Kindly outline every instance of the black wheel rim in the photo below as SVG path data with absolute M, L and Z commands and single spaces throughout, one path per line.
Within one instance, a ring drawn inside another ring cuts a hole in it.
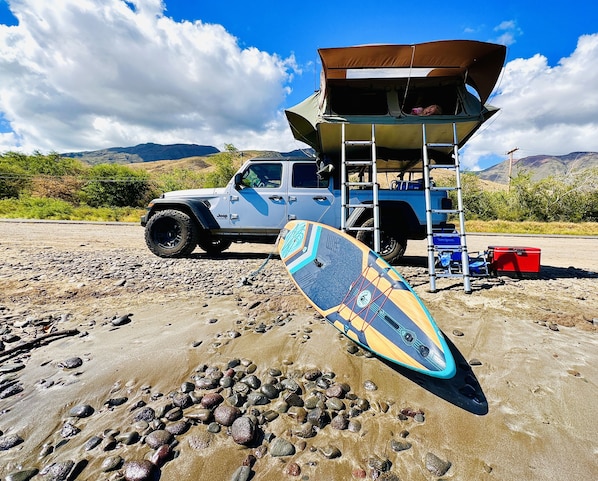
M 397 241 L 391 237 L 384 235 L 384 233 L 380 232 L 380 250 L 379 254 L 383 256 L 388 254 L 392 252 L 395 248 Z M 367 242 L 364 242 L 372 249 L 374 249 L 374 241 L 373 234 L 368 233 L 366 238 Z
M 182 230 L 180 224 L 173 219 L 165 218 L 156 223 L 153 233 L 153 238 L 156 244 L 163 248 L 171 249 L 179 245 L 182 240 Z

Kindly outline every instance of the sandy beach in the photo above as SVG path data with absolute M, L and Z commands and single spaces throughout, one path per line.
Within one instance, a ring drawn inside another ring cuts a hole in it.
M 540 247 L 543 267 L 538 278 L 493 277 L 473 280 L 473 293 L 467 295 L 455 280 L 439 280 L 437 293 L 428 292 L 425 241 L 411 243 L 399 270 L 419 294 L 444 333 L 459 366 L 456 377 L 448 381 L 435 380 L 392 365 L 362 351 L 317 315 L 289 279 L 272 246 L 236 244 L 219 259 L 209 258 L 198 250 L 189 259 L 171 260 L 155 258 L 144 245 L 142 227 L 129 224 L 0 221 L 0 479 L 160 480 L 330 480 L 334 479 L 433 480 L 594 480 L 598 478 L 598 267 L 597 238 L 469 235 L 470 250 L 482 250 L 491 245 Z M 237 408 L 246 430 L 220 422 L 213 403 Z M 251 439 L 239 442 L 249 429 Z

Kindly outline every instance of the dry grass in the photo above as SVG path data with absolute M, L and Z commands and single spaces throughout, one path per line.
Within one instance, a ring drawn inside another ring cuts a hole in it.
M 474 220 L 465 222 L 467 231 L 472 232 L 503 233 L 521 234 L 562 235 L 598 236 L 598 223 L 594 222 L 575 223 L 567 222 L 551 222 L 547 223 L 539 222 L 517 222 L 497 220 L 493 221 L 487 221 Z

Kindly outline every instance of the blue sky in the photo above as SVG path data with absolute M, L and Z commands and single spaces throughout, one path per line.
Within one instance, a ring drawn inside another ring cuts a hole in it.
M 444 1 L 410 2 L 398 1 L 358 2 L 353 0 L 320 2 L 240 1 L 216 2 L 185 0 L 0 0 L 0 153 L 9 150 L 74 151 L 133 145 L 145 142 L 169 143 L 184 142 L 222 146 L 229 142 L 241 149 L 291 150 L 305 146 L 292 138 L 282 111 L 310 95 L 319 86 L 318 48 L 374 43 L 408 44 L 445 39 L 471 39 L 506 44 L 508 48 L 504 73 L 490 103 L 501 108 L 500 114 L 469 142 L 463 155 L 467 168 L 483 168 L 504 159 L 507 151 L 518 146 L 517 155 L 564 154 L 574 151 L 598 151 L 598 1 L 577 0 L 570 9 L 552 1 L 486 1 L 478 9 Z

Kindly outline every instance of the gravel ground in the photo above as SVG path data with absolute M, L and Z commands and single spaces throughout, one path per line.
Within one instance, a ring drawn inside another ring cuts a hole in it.
M 144 245 L 142 227 L 132 224 L 0 221 L 0 478 L 29 480 L 40 470 L 49 479 L 151 479 L 153 467 L 159 466 L 161 480 L 201 478 L 226 479 L 346 479 L 376 476 L 382 479 L 432 480 L 446 472 L 447 479 L 529 480 L 596 479 L 597 444 L 598 314 L 596 238 L 469 235 L 470 250 L 484 250 L 488 245 L 531 246 L 542 249 L 542 271 L 538 278 L 493 277 L 473 280 L 473 294 L 466 295 L 456 280 L 439 280 L 437 294 L 428 292 L 425 242 L 411 242 L 402 266 L 396 266 L 422 298 L 458 355 L 459 374 L 450 382 L 431 381 L 389 366 L 361 351 L 317 317 L 290 280 L 271 245 L 234 245 L 219 258 L 209 258 L 198 250 L 189 259 L 157 259 Z M 350 389 L 344 401 L 327 401 L 328 412 L 368 405 L 368 410 L 345 423 L 341 419 L 307 434 L 305 424 L 297 425 L 298 410 L 280 416 L 258 408 L 256 418 L 273 417 L 261 425 L 265 435 L 258 446 L 239 445 L 238 438 L 251 433 L 252 420 L 241 429 L 213 433 L 201 420 L 207 415 L 204 406 L 167 410 L 163 401 L 183 398 L 186 391 L 197 397 L 207 372 L 225 372 L 228 366 L 240 375 L 258 374 L 260 381 L 313 378 Z M 164 427 L 151 421 L 141 442 L 133 435 L 145 421 L 131 417 L 145 405 L 163 414 Z M 295 451 L 294 455 L 271 454 L 276 449 Z M 168 440 L 169 448 L 160 450 L 160 435 Z M 173 413 L 181 411 L 185 425 Z M 146 477 L 134 477 L 144 469 Z

